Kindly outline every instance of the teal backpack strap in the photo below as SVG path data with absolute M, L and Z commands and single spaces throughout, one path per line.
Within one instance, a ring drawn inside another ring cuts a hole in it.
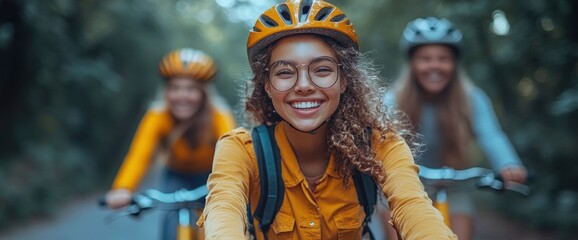
M 252 236 L 256 238 L 253 223 L 253 217 L 259 220 L 259 227 L 263 234 L 265 239 L 267 239 L 266 234 L 282 204 L 284 196 L 284 188 L 281 171 L 280 156 L 279 150 L 274 137 L 274 126 L 260 125 L 253 129 L 252 134 L 253 143 L 258 165 L 259 171 L 261 192 L 258 204 L 254 214 L 251 214 L 251 209 L 248 205 L 249 230 Z

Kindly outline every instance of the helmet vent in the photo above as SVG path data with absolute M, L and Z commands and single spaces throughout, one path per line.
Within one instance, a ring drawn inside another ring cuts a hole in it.
M 252 31 L 257 32 L 261 32 L 261 29 L 257 28 L 258 27 L 253 27 Z
M 277 6 L 276 9 L 278 13 L 286 24 L 288 25 L 292 25 L 293 23 L 292 19 L 291 18 L 290 12 L 287 5 L 285 4 L 281 4 Z
M 333 10 L 335 8 L 331 7 L 324 7 L 318 12 L 314 19 L 317 21 L 322 21 L 326 19 Z
M 274 20 L 269 17 L 265 15 L 261 15 L 260 19 L 263 24 L 269 28 L 273 27 L 277 27 L 278 25 L 278 23 L 274 21 Z
M 330 19 L 331 22 L 340 22 L 342 21 L 347 17 L 343 14 L 339 14 L 341 15 L 338 15 Z
M 300 7 L 299 18 L 299 22 L 305 22 L 307 19 L 311 8 L 312 2 L 312 0 L 305 0 L 301 2 Z

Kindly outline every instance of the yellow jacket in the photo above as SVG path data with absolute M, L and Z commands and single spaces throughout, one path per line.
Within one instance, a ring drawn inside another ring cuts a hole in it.
M 281 153 L 283 179 L 285 190 L 284 201 L 268 233 L 268 239 L 361 239 L 365 214 L 358 202 L 358 198 L 353 181 L 348 189 L 343 188 L 342 179 L 333 167 L 334 160 L 332 155 L 324 175 L 319 181 L 314 192 L 309 189 L 307 182 L 300 170 L 295 156 L 285 135 L 284 129 L 286 125 L 282 122 L 276 126 L 275 137 Z M 246 129 L 239 128 L 226 134 L 218 141 L 213 166 L 213 171 L 208 180 L 210 192 L 204 212 L 198 222 L 198 226 L 204 226 L 207 239 L 240 239 L 247 238 L 246 233 L 247 220 L 246 205 L 249 201 L 253 212 L 260 196 L 259 172 L 250 134 Z M 377 136 L 373 141 L 372 145 L 376 152 L 377 158 L 382 160 L 387 177 L 382 190 L 388 199 L 394 223 L 404 239 L 456 239 L 455 235 L 443 223 L 441 214 L 435 209 L 424 191 L 417 174 L 418 168 L 414 163 L 410 150 L 404 140 L 394 137 L 382 142 Z M 257 239 L 263 239 L 260 230 L 256 227 Z M 259 226 L 256 219 L 255 226 Z
M 153 156 L 161 142 L 166 140 L 173 130 L 175 124 L 168 109 L 164 108 L 150 108 L 143 118 L 134 137 L 128 152 L 113 184 L 113 189 L 117 189 L 122 188 L 134 191 L 137 187 L 143 177 L 147 172 L 152 162 Z M 206 143 L 202 143 L 198 146 L 194 148 L 190 147 L 184 138 L 179 137 L 171 147 L 171 157 L 167 163 L 168 167 L 178 172 L 191 173 L 196 173 L 207 172 L 211 170 L 212 162 L 214 151 L 214 145 Z M 228 111 L 213 107 L 212 114 L 212 126 L 215 139 L 234 128 L 235 124 L 232 114 Z

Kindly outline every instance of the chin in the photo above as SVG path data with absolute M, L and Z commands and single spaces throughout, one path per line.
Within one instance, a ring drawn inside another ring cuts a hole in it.
M 294 128 L 302 132 L 309 132 L 317 129 L 323 124 L 323 120 L 319 122 L 310 123 L 304 124 L 300 124 L 293 122 L 289 122 Z
M 182 121 L 190 119 L 193 117 L 193 114 L 189 113 L 173 113 L 173 115 L 177 120 Z
M 315 127 L 294 127 L 298 130 L 302 132 L 310 132 L 316 129 Z
M 442 93 L 444 90 L 444 88 L 440 88 L 442 89 L 437 89 L 430 91 L 432 94 L 437 95 L 442 94 Z

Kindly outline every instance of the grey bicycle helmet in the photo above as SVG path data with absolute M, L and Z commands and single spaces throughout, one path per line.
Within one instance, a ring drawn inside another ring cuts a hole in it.
M 439 19 L 434 17 L 428 17 L 426 18 L 419 18 L 409 22 L 403 32 L 400 43 L 401 50 L 409 56 L 412 54 L 415 47 L 428 44 L 442 44 L 450 46 L 454 49 L 456 54 L 460 53 L 463 36 L 460 30 L 455 27 L 450 21 L 444 18 Z

